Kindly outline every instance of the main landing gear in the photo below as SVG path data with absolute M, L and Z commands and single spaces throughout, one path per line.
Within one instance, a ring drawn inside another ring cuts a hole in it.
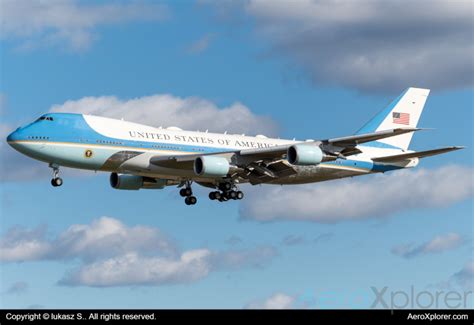
M 196 197 L 191 194 L 193 194 L 190 181 L 187 181 L 185 185 L 179 192 L 182 197 L 185 197 L 185 201 L 184 199 L 186 205 L 193 205 L 197 203 L 197 199 Z
M 50 164 L 49 167 L 53 169 L 53 176 L 51 180 L 51 185 L 54 187 L 58 187 L 62 185 L 63 183 L 62 177 L 61 179 L 59 176 L 59 166 L 55 164 Z
M 231 200 L 240 200 L 244 198 L 244 193 L 238 189 L 234 182 L 225 182 L 220 184 L 216 187 L 220 190 L 218 191 L 213 191 L 209 193 L 209 198 L 212 200 L 216 200 L 220 202 L 223 202 Z M 192 181 L 186 181 L 182 187 L 179 192 L 180 195 L 186 199 L 184 201 L 186 205 L 193 205 L 197 203 L 197 197 L 193 196 L 193 192 L 191 187 Z
M 218 187 L 221 191 L 214 191 L 209 193 L 209 199 L 213 200 L 217 200 L 221 202 L 224 202 L 232 199 L 233 200 L 239 200 L 243 199 L 244 195 L 244 193 L 238 189 L 235 185 L 235 184 L 228 182 L 224 183 L 220 183 Z

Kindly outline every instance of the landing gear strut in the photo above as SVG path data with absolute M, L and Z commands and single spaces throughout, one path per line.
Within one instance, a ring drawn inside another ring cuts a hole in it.
M 226 183 L 222 183 L 217 187 L 222 191 L 214 191 L 209 193 L 209 199 L 213 200 L 217 200 L 221 202 L 224 202 L 232 199 L 233 200 L 239 200 L 243 199 L 244 195 L 244 193 L 238 189 L 236 185 L 234 183 L 228 182 L 224 182 Z
M 53 169 L 53 176 L 51 180 L 51 183 L 53 187 L 58 187 L 62 185 L 63 183 L 62 177 L 61 179 L 59 176 L 59 165 L 55 164 L 50 164 L 49 167 Z
M 197 199 L 196 197 L 191 194 L 193 194 L 190 181 L 186 181 L 185 186 L 184 188 L 180 189 L 179 193 L 182 197 L 186 197 L 184 201 L 186 205 L 193 205 L 197 203 Z

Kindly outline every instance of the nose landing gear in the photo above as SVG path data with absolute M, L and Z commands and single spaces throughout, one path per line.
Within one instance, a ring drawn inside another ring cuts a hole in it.
M 53 172 L 53 176 L 51 180 L 51 185 L 54 187 L 58 187 L 62 185 L 63 183 L 62 177 L 61 179 L 59 176 L 59 165 L 55 164 L 49 164 L 49 167 L 52 168 Z

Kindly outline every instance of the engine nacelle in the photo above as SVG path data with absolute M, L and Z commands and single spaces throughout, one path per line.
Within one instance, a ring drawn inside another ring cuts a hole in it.
M 167 180 L 163 179 L 157 179 L 146 177 L 131 175 L 112 173 L 110 176 L 110 184 L 114 189 L 127 190 L 151 189 L 160 189 L 164 188 L 167 184 Z
M 297 165 L 315 165 L 320 163 L 323 161 L 324 155 L 322 151 L 319 146 L 306 144 L 297 144 L 288 148 L 287 155 L 287 159 L 290 164 Z
M 196 175 L 206 177 L 223 177 L 228 174 L 230 169 L 230 165 L 227 159 L 222 157 L 208 156 L 202 156 L 196 158 L 194 162 L 194 171 Z

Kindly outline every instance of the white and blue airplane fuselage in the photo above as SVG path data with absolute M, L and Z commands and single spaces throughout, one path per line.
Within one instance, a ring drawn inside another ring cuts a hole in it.
M 99 171 L 111 172 L 111 186 L 118 189 L 162 188 L 169 185 L 183 186 L 179 194 L 185 197 L 186 204 L 196 204 L 196 199 L 192 194 L 191 186 L 192 182 L 218 190 L 210 193 L 210 198 L 221 201 L 243 198 L 243 193 L 237 188 L 240 183 L 263 184 L 301 184 L 382 172 L 398 169 L 416 167 L 420 158 L 461 148 L 451 147 L 419 152 L 409 151 L 408 147 L 424 106 L 429 90 L 414 88 L 409 88 L 389 106 L 377 115 L 353 136 L 332 139 L 299 141 L 270 138 L 259 135 L 254 137 L 241 135 L 185 131 L 175 127 L 157 128 L 121 120 L 89 115 L 65 113 L 49 113 L 42 116 L 31 124 L 19 128 L 8 136 L 7 141 L 14 149 L 34 159 L 48 163 L 54 172 L 52 183 L 55 187 L 63 184 L 59 174 L 59 166 Z

